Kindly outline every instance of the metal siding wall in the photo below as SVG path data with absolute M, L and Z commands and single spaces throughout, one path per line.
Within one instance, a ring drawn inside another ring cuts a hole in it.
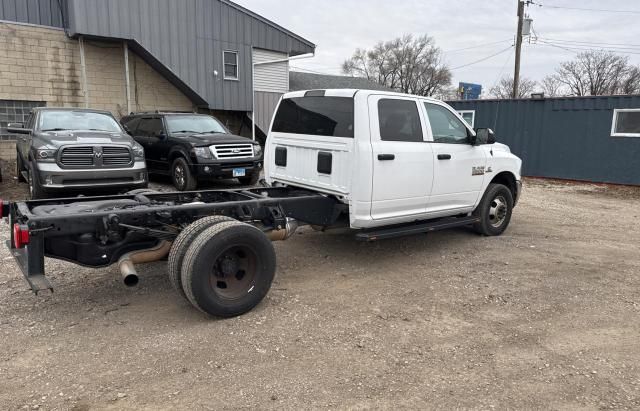
M 0 20 L 10 21 L 61 28 L 63 27 L 62 23 L 60 7 L 57 0 L 0 0 Z M 66 0 L 61 1 L 63 9 L 66 5 Z
M 135 40 L 180 78 L 186 84 L 207 101 L 211 109 L 224 110 L 250 111 L 252 103 L 252 59 L 251 48 L 255 47 L 287 53 L 305 53 L 314 51 L 312 47 L 272 27 L 255 17 L 219 0 L 83 0 L 69 0 L 71 33 Z M 223 80 L 222 50 L 238 50 L 239 81 Z
M 640 185 L 640 138 L 610 137 L 614 108 L 640 108 L 640 96 L 604 96 L 600 97 L 573 97 L 539 100 L 482 100 L 449 102 L 457 110 L 476 110 L 475 127 L 493 127 L 498 141 L 509 145 L 512 151 L 523 159 L 523 175 L 588 181 Z
M 255 66 L 254 83 L 255 91 L 262 91 L 280 93 L 284 93 L 288 91 L 289 68 L 288 62 L 284 61 L 277 63 L 271 63 Z M 253 49 L 253 62 L 256 63 L 287 59 L 288 54 L 258 49 Z
M 258 127 L 266 134 L 268 133 L 271 121 L 276 107 L 283 93 L 278 93 L 255 91 L 256 113 L 256 126 Z

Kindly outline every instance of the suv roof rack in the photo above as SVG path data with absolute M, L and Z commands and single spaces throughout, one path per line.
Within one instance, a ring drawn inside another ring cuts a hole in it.
M 128 115 L 152 114 L 200 114 L 195 111 L 190 111 L 168 110 L 156 110 L 154 111 L 132 112 Z

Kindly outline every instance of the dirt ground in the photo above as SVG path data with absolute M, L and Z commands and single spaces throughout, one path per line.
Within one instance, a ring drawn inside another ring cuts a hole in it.
M 306 228 L 287 242 L 277 244 L 278 274 L 270 294 L 255 310 L 239 318 L 220 320 L 204 317 L 171 289 L 164 263 L 141 267 L 141 284 L 134 289 L 122 287 L 116 267 L 92 270 L 53 260 L 45 263 L 56 292 L 33 296 L 4 246 L 0 250 L 0 403 L 3 409 L 272 409 L 465 408 L 640 409 L 640 189 L 529 180 L 508 231 L 499 238 L 484 238 L 462 229 L 366 244 L 357 243 L 350 233 L 318 233 Z M 22 191 L 5 176 L 1 195 L 19 197 Z M 9 226 L 0 224 L 0 240 L 6 241 Z

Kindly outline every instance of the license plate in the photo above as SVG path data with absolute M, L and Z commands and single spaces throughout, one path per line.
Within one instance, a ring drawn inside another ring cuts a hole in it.
M 246 174 L 246 170 L 243 168 L 234 168 L 233 171 L 233 177 L 244 177 Z

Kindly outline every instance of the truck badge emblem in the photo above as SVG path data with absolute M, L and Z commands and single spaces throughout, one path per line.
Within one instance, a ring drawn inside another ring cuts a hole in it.
M 240 153 L 240 149 L 236 148 L 235 147 L 232 151 L 233 154 L 238 154 Z
M 95 158 L 101 158 L 102 156 L 102 151 L 95 151 L 94 154 Z
M 485 167 L 483 166 L 475 166 L 477 167 L 472 167 L 472 176 L 483 175 L 485 174 Z

